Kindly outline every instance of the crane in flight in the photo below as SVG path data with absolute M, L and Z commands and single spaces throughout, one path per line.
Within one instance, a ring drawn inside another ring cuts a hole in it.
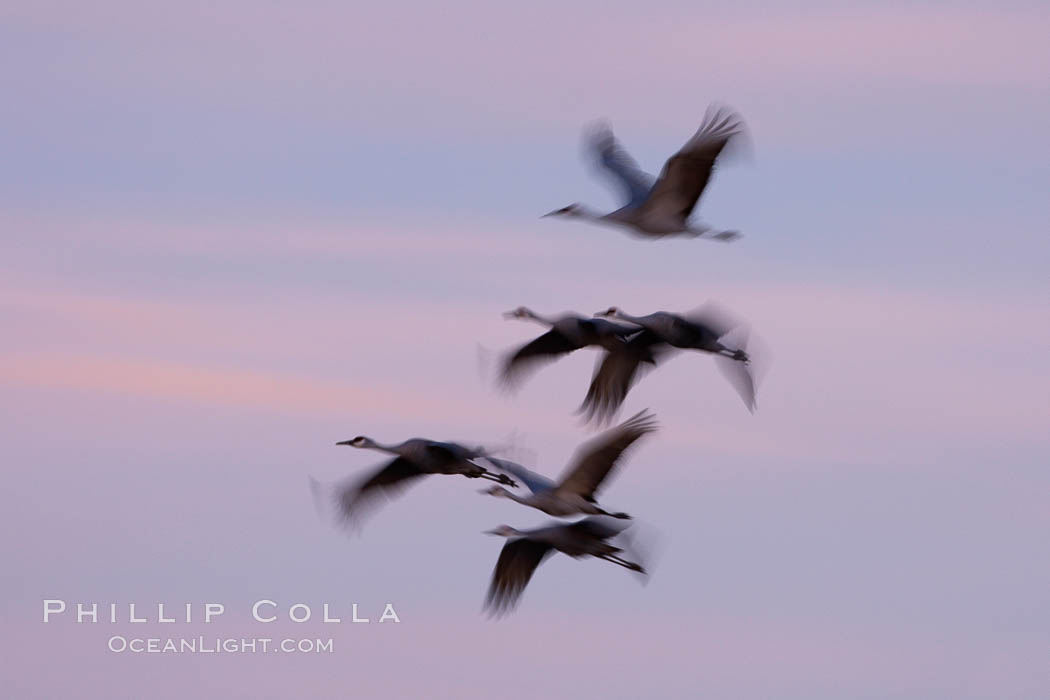
M 616 306 L 597 313 L 597 317 L 613 318 L 637 326 L 640 332 L 632 336 L 622 347 L 608 351 L 595 372 L 586 396 L 579 410 L 588 420 L 607 421 L 615 415 L 630 389 L 640 377 L 642 370 L 653 368 L 680 349 L 697 350 L 715 355 L 719 369 L 740 396 L 751 413 L 757 409 L 757 384 L 751 369 L 751 356 L 745 349 L 749 332 L 744 324 L 714 305 L 709 303 L 687 315 L 660 311 L 644 316 L 632 316 Z
M 701 126 L 679 151 L 668 159 L 657 180 L 643 171 L 617 140 L 608 124 L 601 123 L 592 128 L 586 138 L 586 146 L 596 159 L 598 167 L 618 185 L 624 200 L 623 206 L 607 214 L 598 214 L 576 203 L 543 215 L 579 218 L 599 223 L 626 227 L 634 234 L 649 238 L 677 235 L 724 241 L 731 241 L 741 236 L 738 232 L 717 230 L 689 219 L 707 185 L 726 146 L 746 133 L 742 118 L 734 111 L 724 106 L 713 105 L 708 108 Z
M 481 493 L 510 499 L 554 516 L 565 517 L 579 514 L 592 515 L 605 515 L 621 519 L 631 518 L 627 513 L 610 513 L 598 505 L 595 497 L 604 482 L 618 465 L 625 452 L 639 439 L 657 429 L 653 414 L 644 411 L 579 447 L 557 483 L 514 462 L 493 457 L 484 458 L 497 468 L 510 474 L 522 483 L 531 493 L 526 496 L 520 496 L 500 486 L 492 486 Z
M 623 549 L 610 543 L 609 539 L 621 533 L 630 524 L 596 515 L 570 524 L 559 523 L 524 531 L 506 525 L 502 525 L 485 533 L 509 538 L 502 549 L 493 573 L 484 606 L 492 616 L 506 615 L 514 608 L 537 567 L 550 554 L 559 551 L 574 558 L 589 556 L 600 558 L 644 575 L 646 569 L 640 564 L 620 557 Z
M 335 485 L 330 494 L 334 502 L 337 518 L 342 524 L 355 528 L 359 526 L 364 515 L 378 504 L 396 495 L 425 476 L 433 474 L 461 475 L 470 478 L 483 478 L 516 487 L 516 482 L 505 474 L 496 474 L 473 462 L 489 455 L 484 448 L 469 448 L 458 443 L 437 441 L 424 438 L 413 438 L 397 444 L 383 445 L 366 436 L 358 436 L 335 444 L 364 449 L 370 449 L 393 455 L 393 459 L 387 462 L 367 476 Z M 321 494 L 322 485 L 311 478 L 311 485 L 316 499 Z

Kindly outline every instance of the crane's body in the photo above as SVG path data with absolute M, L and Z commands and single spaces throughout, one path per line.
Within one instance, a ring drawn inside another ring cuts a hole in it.
M 664 211 L 654 211 L 643 206 L 628 205 L 604 215 L 587 217 L 588 212 L 584 209 L 581 218 L 589 218 L 596 222 L 624 227 L 634 234 L 641 234 L 648 237 L 681 236 L 688 237 L 700 237 L 710 234 L 712 239 L 727 241 L 740 237 L 738 233 L 730 231 L 713 232 L 710 227 L 691 224 L 683 216 L 676 216 Z
M 615 307 L 611 307 L 598 315 L 619 319 L 632 323 L 651 332 L 654 336 L 671 346 L 683 349 L 693 349 L 723 355 L 742 362 L 748 362 L 747 353 L 743 350 L 731 348 L 720 341 L 731 328 L 717 328 L 702 320 L 689 319 L 677 314 L 661 311 L 644 316 L 632 316 Z
M 535 492 L 522 496 L 498 486 L 494 486 L 482 493 L 504 497 L 556 517 L 565 517 L 579 515 L 604 515 L 627 520 L 630 516 L 625 513 L 610 513 L 599 506 L 595 502 L 577 494 L 558 493 L 555 487 Z M 505 459 L 493 463 L 507 471 L 511 469 Z
M 556 317 L 548 317 L 542 316 L 525 307 L 519 307 L 515 310 L 505 313 L 505 317 L 532 320 L 546 326 L 572 344 L 577 349 L 589 346 L 598 346 L 608 348 L 618 343 L 635 331 L 629 327 L 600 318 L 590 318 L 571 313 L 567 313 Z

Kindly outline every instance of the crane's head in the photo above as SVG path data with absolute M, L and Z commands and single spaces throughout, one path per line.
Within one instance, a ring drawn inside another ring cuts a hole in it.
M 503 317 L 509 319 L 523 319 L 530 318 L 534 316 L 533 312 L 525 306 L 520 306 L 512 310 L 503 313 Z
M 520 534 L 519 531 L 512 527 L 507 525 L 501 525 L 492 530 L 486 531 L 482 534 L 489 534 L 504 537 L 511 537 Z
M 554 216 L 578 217 L 583 215 L 582 207 L 578 203 L 574 203 L 557 210 L 555 210 L 544 215 L 540 218 Z
M 619 307 L 611 306 L 605 310 L 597 312 L 594 315 L 597 317 L 617 317 L 622 311 Z
M 335 443 L 338 445 L 346 445 L 359 448 L 365 448 L 373 446 L 374 442 L 370 438 L 363 436 L 358 436 L 348 440 Z

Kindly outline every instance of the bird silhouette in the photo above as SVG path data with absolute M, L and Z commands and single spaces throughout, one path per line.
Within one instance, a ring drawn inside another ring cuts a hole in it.
M 620 190 L 624 200 L 623 206 L 607 214 L 596 214 L 577 202 L 544 215 L 580 218 L 598 223 L 625 227 L 635 234 L 649 238 L 676 235 L 728 241 L 738 238 L 740 234 L 734 231 L 717 231 L 706 225 L 689 221 L 698 201 L 708 184 L 719 160 L 727 146 L 747 133 L 741 117 L 728 107 L 712 105 L 707 111 L 700 127 L 679 151 L 668 159 L 656 181 L 642 170 L 616 139 L 610 127 L 604 123 L 593 127 L 587 137 L 587 146 L 595 158 L 600 170 L 610 177 Z
M 623 346 L 608 351 L 595 371 L 586 396 L 579 410 L 587 419 L 600 423 L 607 422 L 615 415 L 630 389 L 640 378 L 643 371 L 654 367 L 680 350 L 697 350 L 715 355 L 721 361 L 719 368 L 752 413 L 757 409 L 757 384 L 750 368 L 752 358 L 744 347 L 748 343 L 749 331 L 745 325 L 711 303 L 687 315 L 660 311 L 644 316 L 633 316 L 616 307 L 611 307 L 595 316 L 613 318 L 637 325 L 641 332 L 631 337 Z
M 392 498 L 427 475 L 438 474 L 460 475 L 470 478 L 483 478 L 516 487 L 516 482 L 505 474 L 496 474 L 472 461 L 489 455 L 483 448 L 469 448 L 458 443 L 437 441 L 421 438 L 413 438 L 397 444 L 386 445 L 378 443 L 366 436 L 359 436 L 335 444 L 364 449 L 370 449 L 394 455 L 394 459 L 387 462 L 364 478 L 356 477 L 331 487 L 330 493 L 339 523 L 355 529 L 360 526 L 365 515 L 381 502 Z M 324 486 L 311 478 L 311 485 L 316 499 L 321 497 Z
M 506 525 L 502 525 L 485 533 L 509 538 L 503 547 L 493 572 L 484 607 L 493 616 L 504 616 L 515 607 L 537 567 L 549 555 L 558 551 L 574 558 L 590 556 L 606 560 L 633 571 L 645 574 L 645 569 L 641 564 L 629 561 L 619 556 L 623 549 L 607 542 L 630 525 L 624 521 L 595 516 L 569 524 L 559 523 L 524 531 Z
M 555 482 L 512 461 L 491 457 L 484 458 L 500 470 L 510 473 L 532 492 L 526 496 L 520 496 L 500 486 L 492 486 L 481 493 L 507 498 L 542 511 L 550 515 L 562 517 L 580 514 L 591 515 L 606 515 L 624 520 L 631 517 L 625 513 L 610 513 L 596 503 L 596 493 L 619 464 L 625 452 L 639 439 L 657 429 L 653 414 L 644 411 L 579 447 L 559 480 Z

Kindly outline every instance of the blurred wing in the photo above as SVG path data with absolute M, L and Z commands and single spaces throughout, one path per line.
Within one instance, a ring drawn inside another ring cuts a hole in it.
M 332 487 L 331 496 L 334 502 L 336 518 L 341 525 L 357 529 L 370 511 L 399 494 L 426 474 L 411 461 L 399 456 L 362 481 L 357 479 L 350 483 L 337 484 Z
M 586 421 L 594 420 L 599 424 L 607 423 L 616 414 L 633 385 L 650 369 L 655 367 L 670 354 L 672 348 L 650 331 L 644 330 L 631 337 L 620 349 L 606 352 L 597 366 L 585 398 L 577 412 L 584 415 Z
M 553 489 L 557 486 L 553 481 L 514 462 L 493 457 L 485 457 L 485 460 L 489 462 L 499 470 L 504 471 L 520 480 L 531 492 L 536 493 Z
M 745 403 L 750 412 L 757 410 L 757 390 L 768 369 L 771 357 L 769 350 L 764 341 L 745 326 L 741 326 L 728 333 L 721 341 L 728 347 L 743 350 L 749 355 L 749 361 L 744 363 L 722 356 L 715 356 L 716 366 Z
M 643 566 L 644 572 L 634 572 L 634 574 L 644 586 L 657 566 L 665 547 L 664 537 L 653 527 L 645 523 L 633 520 L 630 528 L 621 533 L 615 544 L 621 548 L 620 556 Z
M 614 180 L 621 190 L 626 206 L 637 206 L 646 200 L 653 186 L 654 178 L 640 169 L 637 163 L 626 151 L 618 141 L 607 123 L 600 122 L 591 127 L 587 139 L 587 144 L 597 163 Z
M 579 447 L 565 472 L 556 490 L 566 494 L 577 494 L 591 501 L 603 482 L 619 462 L 623 454 L 633 443 L 646 434 L 657 430 L 654 416 L 646 411 L 642 411 L 618 426 Z
M 590 326 L 596 335 L 614 335 L 625 340 L 629 337 L 639 332 L 639 326 L 616 320 L 611 320 L 600 318 L 591 318 L 580 322 Z
M 666 162 L 646 204 L 664 216 L 677 216 L 688 218 L 708 183 L 720 154 L 733 137 L 744 133 L 744 125 L 740 116 L 728 108 L 711 106 L 708 110 L 703 122 L 697 132 L 682 148 Z
M 509 540 L 504 546 L 495 567 L 485 603 L 485 607 L 491 615 L 499 616 L 507 613 L 514 608 L 537 567 L 552 551 L 551 545 L 524 538 Z
M 559 332 L 552 329 L 504 357 L 500 373 L 500 382 L 507 387 L 512 387 L 519 383 L 528 373 L 544 363 L 552 361 L 579 348 L 577 345 Z
M 743 401 L 750 412 L 754 413 L 757 408 L 757 388 L 749 365 L 718 354 L 715 358 L 717 367 Z
M 618 411 L 630 389 L 640 376 L 640 360 L 636 355 L 623 351 L 606 352 L 596 367 L 584 399 L 576 413 L 584 415 L 585 422 L 595 421 L 599 425 L 609 422 Z

